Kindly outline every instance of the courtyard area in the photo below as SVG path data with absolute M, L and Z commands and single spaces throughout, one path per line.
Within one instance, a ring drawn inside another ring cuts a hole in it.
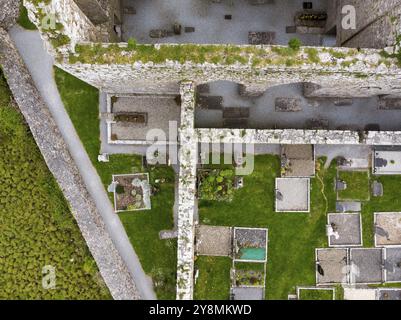
M 236 83 L 224 81 L 216 81 L 198 87 L 198 97 L 195 115 L 195 125 L 199 128 L 239 128 L 262 129 L 317 129 L 340 130 L 384 130 L 395 131 L 400 129 L 399 117 L 401 113 L 400 109 L 388 109 L 382 108 L 378 97 L 345 99 L 327 98 L 305 98 L 302 83 L 297 83 L 272 87 L 254 97 L 247 96 L 243 93 L 244 87 Z
M 169 134 L 172 134 L 172 140 L 176 141 L 176 129 L 179 125 L 180 121 L 180 99 L 179 95 L 169 94 L 160 95 L 154 94 L 137 94 L 129 96 L 109 96 L 107 109 L 108 112 L 102 115 L 102 120 L 108 122 L 108 136 L 111 141 L 116 141 L 118 140 L 133 143 L 140 143 L 147 140 L 148 133 L 152 130 L 154 135 L 162 135 L 158 141 L 168 141 Z
M 136 39 L 140 43 L 202 43 L 223 44 L 227 43 L 234 44 L 287 44 L 291 37 L 297 36 L 307 45 L 320 46 L 325 39 L 315 29 L 313 33 L 303 26 L 302 19 L 298 19 L 296 24 L 296 17 L 303 13 L 313 12 L 322 14 L 320 19 L 316 23 L 321 27 L 320 33 L 324 32 L 323 28 L 327 18 L 326 12 L 328 0 L 311 1 L 313 8 L 308 10 L 303 9 L 303 1 L 296 0 L 275 1 L 213 0 L 123 0 L 123 21 L 122 32 L 123 40 L 127 41 L 131 37 Z M 328 37 L 327 43 L 330 39 L 333 46 L 335 42 L 334 37 Z M 296 30 L 297 26 L 302 28 Z M 293 27 L 292 30 L 286 27 Z

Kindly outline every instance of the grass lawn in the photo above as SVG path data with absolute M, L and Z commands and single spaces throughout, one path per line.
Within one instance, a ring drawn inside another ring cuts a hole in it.
M 311 180 L 311 213 L 275 213 L 274 208 L 274 200 L 275 178 L 280 174 L 280 160 L 277 156 L 264 155 L 255 157 L 255 170 L 251 175 L 244 178 L 244 187 L 236 191 L 232 202 L 200 201 L 199 205 L 200 223 L 214 225 L 248 227 L 261 227 L 269 229 L 269 238 L 267 262 L 266 287 L 266 298 L 271 299 L 287 299 L 288 294 L 295 292 L 296 285 L 315 285 L 315 247 L 327 247 L 327 238 L 325 233 L 326 217 L 327 212 L 334 210 L 336 197 L 333 186 L 333 182 L 336 175 L 335 162 L 327 170 L 323 168 L 324 159 L 320 159 L 317 164 L 317 177 Z M 225 286 L 230 282 L 229 277 L 227 277 Z M 195 291 L 202 290 L 198 284 Z
M 345 190 L 338 191 L 339 199 L 346 200 L 360 200 L 364 201 L 369 200 L 370 196 L 370 192 L 369 173 L 368 171 L 339 171 L 338 174 L 339 179 L 346 182 L 347 186 Z
M 194 293 L 194 299 L 199 300 L 228 300 L 230 296 L 230 270 L 232 266 L 232 259 L 228 257 L 197 256 L 195 264 L 199 271 L 199 276 L 196 283 Z
M 17 21 L 19 25 L 28 30 L 37 30 L 37 29 L 36 25 L 32 23 L 28 17 L 27 9 L 23 5 L 21 0 L 20 10 L 20 14 Z
M 299 300 L 333 300 L 333 290 L 317 289 L 300 289 Z
M 171 167 L 152 167 L 149 172 L 152 185 L 157 178 L 166 180 L 160 187 L 159 192 L 151 198 L 152 209 L 150 210 L 120 213 L 119 216 L 138 255 L 145 272 L 153 278 L 157 295 L 161 299 L 175 299 L 176 263 L 176 240 L 160 240 L 158 235 L 161 230 L 173 228 L 174 181 L 174 173 Z M 63 71 L 55 67 L 55 77 L 64 105 L 87 152 L 105 187 L 111 183 L 112 174 L 123 174 L 144 172 L 141 162 L 141 157 L 136 155 L 111 155 L 109 163 L 100 163 L 96 160 L 100 150 L 99 105 L 99 95 L 98 90 Z M 109 194 L 111 201 L 113 194 Z
M 371 197 L 369 201 L 363 204 L 362 209 L 363 237 L 364 246 L 370 247 L 374 247 L 374 212 L 397 212 L 401 211 L 401 176 L 397 175 L 391 175 L 387 176 L 375 176 L 371 178 L 382 183 L 384 193 L 382 197 Z

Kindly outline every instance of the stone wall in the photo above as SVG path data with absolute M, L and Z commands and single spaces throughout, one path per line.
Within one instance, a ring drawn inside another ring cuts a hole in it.
M 270 130 L 242 129 L 196 129 L 197 140 L 201 143 L 215 143 L 244 144 L 324 144 L 338 145 L 343 144 L 354 145 L 362 143 L 361 139 L 358 132 L 348 131 L 324 130 L 300 130 L 292 129 Z
M 16 49 L 6 31 L 0 28 L 0 63 L 14 97 L 28 125 L 49 169 L 56 179 L 68 203 L 91 253 L 95 260 L 102 276 L 114 299 L 139 299 L 140 297 L 132 277 L 108 233 L 102 218 L 92 198 L 87 190 L 76 166 L 49 110 L 34 85 L 33 81 Z
M 400 13 L 401 0 L 395 0 L 340 0 L 338 3 L 338 12 L 341 12 L 341 8 L 346 5 L 351 5 L 356 8 L 357 18 L 357 28 L 354 30 L 345 30 L 341 28 L 341 22 L 342 16 L 340 13 L 337 17 L 338 46 L 373 48 L 382 48 L 394 45 L 396 34 L 401 31 L 401 20 Z
M 111 32 L 110 20 L 108 16 L 105 23 L 95 26 L 92 22 L 78 6 L 74 0 L 52 0 L 47 4 L 44 2 L 37 3 L 30 0 L 23 0 L 24 5 L 27 9 L 30 20 L 37 26 L 41 33 L 42 38 L 44 39 L 48 46 L 48 51 L 54 55 L 56 55 L 54 48 L 49 45 L 49 40 L 52 34 L 61 34 L 67 36 L 70 40 L 67 49 L 73 51 L 77 42 L 78 43 L 84 41 L 96 42 L 105 41 L 109 41 Z M 60 25 L 54 29 L 50 28 L 50 29 L 45 28 L 42 21 L 44 16 L 51 17 L 55 17 L 56 23 Z M 107 13 L 109 14 L 110 9 Z
M 188 300 L 193 298 L 194 266 L 194 213 L 196 204 L 196 185 L 197 163 L 198 156 L 197 149 L 198 144 L 194 132 L 195 89 L 195 83 L 186 81 L 181 83 L 180 91 L 182 104 L 181 109 L 181 124 L 179 130 L 179 138 L 180 142 L 179 159 L 180 167 L 178 193 L 178 220 L 177 225 L 178 231 L 177 254 L 177 299 L 182 300 Z
M 19 15 L 19 2 L 17 1 L 4 0 L 0 0 L 0 28 L 7 30 L 15 24 L 17 19 Z
M 96 25 L 99 24 L 107 22 L 108 16 L 106 12 L 102 7 L 98 1 L 99 0 L 74 0 L 74 1 L 82 11 L 89 19 L 92 23 Z
M 307 82 L 318 84 L 316 92 L 307 92 L 311 96 L 358 97 L 367 97 L 375 95 L 393 94 L 397 95 L 401 94 L 401 69 L 393 65 L 387 65 L 381 62 L 381 55 L 377 52 L 373 51 L 359 54 L 360 60 L 353 65 L 346 68 L 338 66 L 314 65 L 306 62 L 302 65 L 293 67 L 281 66 L 275 66 L 255 68 L 251 66 L 238 64 L 230 65 L 208 64 L 210 63 L 199 64 L 188 62 L 182 64 L 177 62 L 169 61 L 160 64 L 136 62 L 132 64 L 104 64 L 60 63 L 59 67 L 105 92 L 164 92 L 176 87 L 179 82 L 186 79 L 191 79 L 197 84 L 205 83 L 220 80 L 226 80 L 236 82 L 245 85 L 250 92 L 263 92 L 269 87 L 286 84 Z M 322 58 L 331 60 L 330 54 L 322 52 Z

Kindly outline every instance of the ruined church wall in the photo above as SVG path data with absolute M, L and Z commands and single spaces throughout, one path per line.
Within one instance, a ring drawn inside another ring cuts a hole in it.
M 373 48 L 382 48 L 394 45 L 395 35 L 395 28 L 399 29 L 400 19 L 400 12 L 401 0 L 386 0 L 382 1 L 374 0 L 340 0 L 338 4 L 337 12 L 341 13 L 341 9 L 346 5 L 351 5 L 355 7 L 356 11 L 356 16 L 357 28 L 345 30 L 341 28 L 342 15 L 338 13 L 337 18 L 338 45 L 350 47 Z
M 358 97 L 366 97 L 375 95 L 392 94 L 397 95 L 401 94 L 401 75 L 400 71 L 392 73 L 386 72 L 384 68 L 382 72 L 378 72 L 377 68 L 372 68 L 372 74 L 367 73 L 366 65 L 361 65 L 361 73 L 355 72 L 344 72 L 334 69 L 330 71 L 323 67 L 317 67 L 313 70 L 304 68 L 289 68 L 281 67 L 261 69 L 255 69 L 240 65 L 224 66 L 207 64 L 201 65 L 190 63 L 181 64 L 172 62 L 157 64 L 150 63 L 144 64 L 138 62 L 131 65 L 64 64 L 60 64 L 61 68 L 88 83 L 103 91 L 127 93 L 136 92 L 169 92 L 176 91 L 177 85 L 182 80 L 189 79 L 198 84 L 221 80 L 231 81 L 245 85 L 249 91 L 264 92 L 267 88 L 279 85 L 304 82 L 318 84 L 314 93 L 310 91 L 309 96 Z

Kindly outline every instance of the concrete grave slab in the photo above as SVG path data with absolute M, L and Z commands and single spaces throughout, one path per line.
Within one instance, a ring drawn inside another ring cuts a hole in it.
M 276 197 L 275 204 L 276 212 L 310 212 L 310 178 L 276 178 Z
M 382 249 L 376 248 L 350 248 L 350 280 L 351 284 L 368 284 L 383 283 L 383 270 L 384 264 L 383 253 Z
M 360 213 L 329 213 L 328 218 L 327 233 L 329 246 L 348 246 L 362 246 L 362 228 L 361 217 Z
M 401 246 L 401 212 L 390 212 L 384 213 L 374 213 L 375 231 L 375 246 L 379 247 L 394 246 Z
M 329 249 L 323 248 L 325 249 L 316 249 L 316 283 L 319 285 L 323 285 L 339 283 L 348 283 L 348 274 L 347 270 L 348 258 L 348 249 L 343 248 Z M 323 273 L 322 275 L 319 271 L 319 268 Z
M 264 288 L 256 287 L 235 287 L 231 289 L 231 299 L 234 300 L 264 300 L 264 296 L 265 296 L 264 292 Z
M 385 248 L 385 253 L 384 251 L 385 259 L 385 282 L 391 282 L 395 283 L 397 282 L 401 282 L 401 247 L 393 247 L 391 248 Z
M 401 300 L 401 288 L 380 288 L 378 289 L 377 290 L 377 300 Z

